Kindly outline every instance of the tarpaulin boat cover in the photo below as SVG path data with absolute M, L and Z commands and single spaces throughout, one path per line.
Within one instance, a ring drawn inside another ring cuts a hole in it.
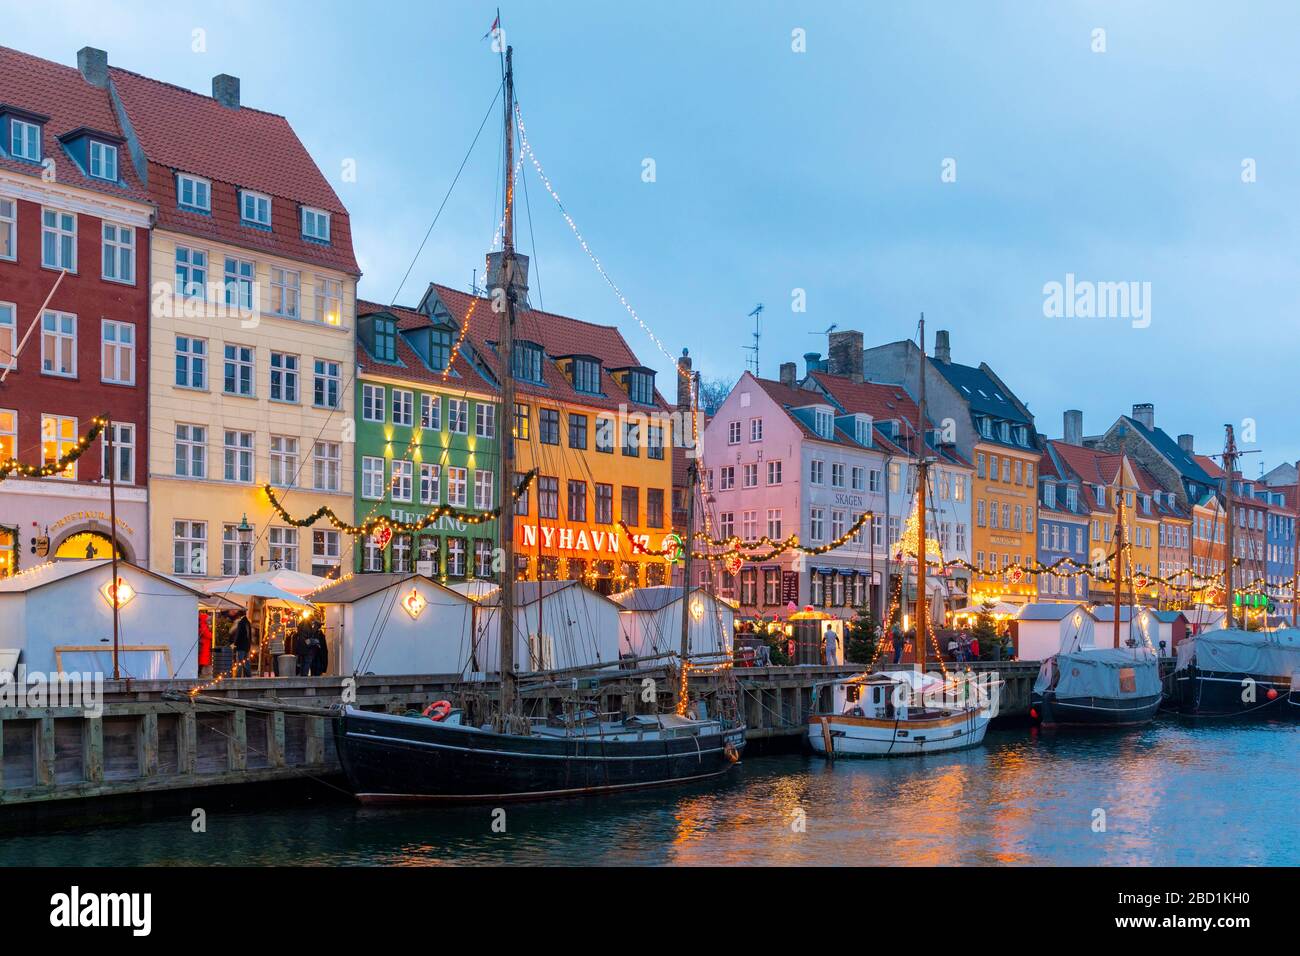
M 1091 648 L 1056 655 L 1044 661 L 1034 687 L 1035 692 L 1041 693 L 1052 688 L 1053 669 L 1060 673 L 1055 689 L 1058 698 L 1096 697 L 1122 699 L 1158 696 L 1162 691 L 1157 654 L 1146 648 Z
M 1285 629 L 1274 631 L 1244 631 L 1237 629 L 1207 631 L 1186 639 L 1177 646 L 1177 671 L 1188 669 L 1194 660 L 1201 670 L 1268 676 L 1286 677 L 1300 671 L 1300 629 Z

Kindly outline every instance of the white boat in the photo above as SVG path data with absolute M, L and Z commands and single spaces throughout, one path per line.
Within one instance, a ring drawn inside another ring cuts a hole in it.
M 996 701 L 980 701 L 973 686 L 961 678 L 947 682 L 933 675 L 925 675 L 912 671 L 893 671 L 858 675 L 815 687 L 813 712 L 808 719 L 808 742 L 814 753 L 833 759 L 837 757 L 873 757 L 908 756 L 973 747 L 982 743 L 990 721 L 996 712 Z M 826 712 L 818 712 L 818 700 L 827 698 Z

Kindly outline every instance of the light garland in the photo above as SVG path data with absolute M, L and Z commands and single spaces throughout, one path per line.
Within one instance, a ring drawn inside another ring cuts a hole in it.
M 746 541 L 736 536 L 720 539 L 710 538 L 706 532 L 696 532 L 693 538 L 707 542 L 712 548 L 724 548 L 723 552 L 691 550 L 692 558 L 706 560 L 720 559 L 725 561 L 766 562 L 781 554 L 793 551 L 812 556 L 821 555 L 844 546 L 873 516 L 873 512 L 864 512 L 842 535 L 824 545 L 812 547 L 801 545 L 797 534 L 793 534 L 778 542 L 766 536 L 752 541 Z M 625 522 L 620 519 L 618 523 L 634 552 L 666 559 L 680 550 L 676 541 L 658 549 L 650 548 L 639 541 Z M 744 553 L 761 547 L 769 550 L 756 555 Z
M 0 463 L 0 482 L 14 475 L 21 478 L 44 478 L 62 474 L 82 456 L 88 448 L 101 434 L 107 426 L 108 420 L 106 416 L 97 416 L 91 420 L 91 427 L 86 434 L 78 438 L 74 446 L 66 453 L 54 461 L 38 465 L 27 465 L 12 457 Z

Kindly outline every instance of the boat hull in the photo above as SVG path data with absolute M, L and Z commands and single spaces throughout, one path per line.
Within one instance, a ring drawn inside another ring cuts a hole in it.
M 1119 698 L 1083 697 L 1060 698 L 1050 691 L 1042 694 L 1036 692 L 1031 695 L 1031 707 L 1037 712 L 1040 723 L 1045 727 L 1088 727 L 1092 728 L 1127 727 L 1148 723 L 1154 719 L 1163 700 L 1160 694 L 1146 697 Z
M 842 715 L 814 715 L 808 719 L 808 743 L 816 755 L 833 757 L 870 758 L 910 756 L 969 748 L 982 743 L 991 718 L 975 709 L 929 720 L 898 721 Z
M 744 728 L 729 728 L 716 733 L 612 741 L 597 738 L 505 735 L 457 725 L 350 709 L 335 721 L 335 739 L 342 769 L 358 798 L 367 803 L 417 801 L 471 802 L 544 799 L 663 786 L 719 777 L 737 763 L 744 746 Z
M 1179 712 L 1187 716 L 1283 719 L 1300 719 L 1300 697 L 1293 688 L 1290 678 L 1202 670 L 1194 666 L 1173 674 L 1173 702 Z M 1247 698 L 1248 681 L 1254 681 L 1253 700 Z M 1274 698 L 1269 698 L 1269 691 L 1275 691 Z

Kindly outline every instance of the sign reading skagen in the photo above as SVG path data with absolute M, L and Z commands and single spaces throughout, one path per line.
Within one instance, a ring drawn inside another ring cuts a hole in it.
M 834 495 L 834 504 L 843 505 L 857 508 L 862 506 L 865 500 L 863 495 L 851 494 L 841 492 Z

